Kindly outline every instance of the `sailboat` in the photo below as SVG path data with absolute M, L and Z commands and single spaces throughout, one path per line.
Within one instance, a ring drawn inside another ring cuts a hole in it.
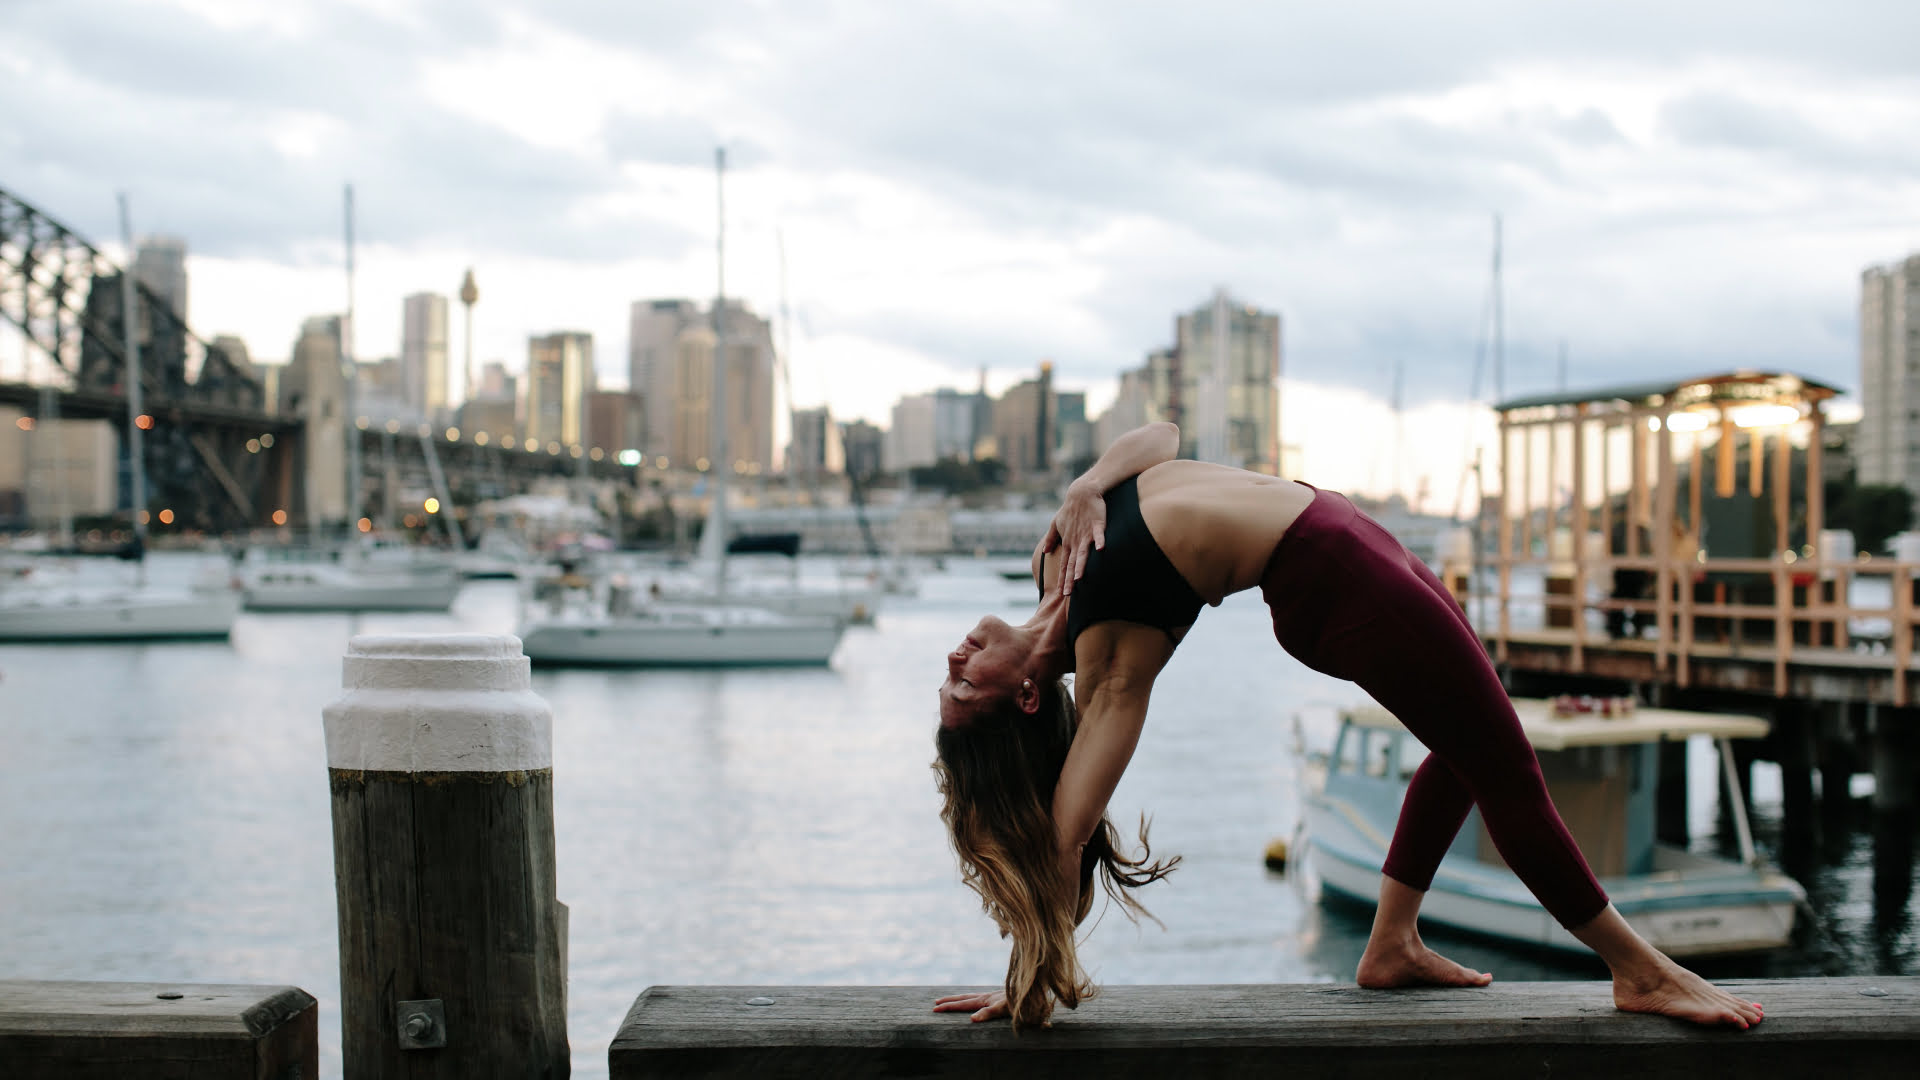
M 0 582 L 0 640 L 58 642 L 140 639 L 227 638 L 240 607 L 240 597 L 222 566 L 197 575 L 183 588 L 149 583 L 146 564 L 145 477 L 142 432 L 136 420 L 142 413 L 142 376 L 136 326 L 138 294 L 131 265 L 133 248 L 129 209 L 124 194 L 120 199 L 121 233 L 129 261 L 121 273 L 123 329 L 128 402 L 127 431 L 131 476 L 134 547 L 138 554 L 134 583 L 94 583 L 70 574 L 47 574 L 37 569 L 11 574 Z
M 463 581 L 450 555 L 432 548 L 351 534 L 344 544 L 248 548 L 238 568 L 249 610 L 322 611 L 444 612 L 450 609 Z M 343 423 L 347 453 L 346 471 L 347 515 L 350 522 L 357 512 L 361 477 L 360 440 L 354 405 L 358 373 L 353 353 L 354 267 L 353 194 L 351 184 L 344 190 L 344 244 L 347 292 L 346 313 L 341 328 L 341 356 L 346 375 Z M 426 461 L 448 511 L 440 520 L 456 531 L 444 481 L 431 438 L 423 432 L 421 441 Z
M 706 527 L 716 542 L 712 585 L 690 602 L 672 602 L 649 591 L 644 597 L 627 582 L 585 574 L 568 565 L 559 579 L 539 585 L 523 612 L 519 633 L 524 653 L 535 663 L 637 666 L 720 666 L 825 665 L 844 633 L 845 621 L 834 617 L 784 615 L 750 604 L 736 604 L 729 595 L 726 546 L 716 541 L 726 535 L 726 455 L 725 394 L 726 317 L 724 263 L 724 148 L 716 151 L 716 191 L 719 198 L 719 286 L 714 308 L 715 336 L 711 409 L 713 509 Z

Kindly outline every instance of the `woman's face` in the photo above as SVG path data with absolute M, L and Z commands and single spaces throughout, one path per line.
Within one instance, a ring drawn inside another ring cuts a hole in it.
M 999 618 L 990 615 L 982 618 L 973 629 L 946 658 L 947 674 L 939 690 L 941 723 L 948 727 L 965 724 L 983 707 L 991 707 L 1013 696 L 1027 678 L 1025 664 L 1030 652 L 1019 631 Z

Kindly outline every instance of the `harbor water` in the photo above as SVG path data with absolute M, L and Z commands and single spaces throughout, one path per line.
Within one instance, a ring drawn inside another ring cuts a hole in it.
M 1032 586 L 1003 580 L 989 565 L 962 558 L 922 575 L 920 596 L 889 601 L 873 625 L 850 629 L 829 669 L 738 671 L 535 670 L 534 688 L 553 705 L 559 895 L 571 908 L 569 1023 L 575 1076 L 604 1076 L 607 1044 L 633 998 L 648 985 L 670 983 L 982 985 L 1000 981 L 1007 950 L 959 877 L 940 825 L 929 763 L 943 656 L 986 610 L 1018 620 L 1032 609 Z M 448 615 L 243 614 L 229 642 L 60 646 L 0 645 L 0 978 L 296 983 L 321 999 L 322 1074 L 339 1075 L 337 950 L 322 706 L 340 694 L 341 654 L 357 632 L 512 631 L 517 597 L 511 582 L 471 582 Z M 1365 942 L 1367 911 L 1306 901 L 1301 885 L 1262 866 L 1267 842 L 1292 833 L 1300 800 L 1293 759 L 1296 715 L 1310 744 L 1330 737 L 1334 709 L 1362 700 L 1356 688 L 1307 671 L 1274 644 L 1258 594 L 1242 594 L 1204 615 L 1156 686 L 1146 733 L 1109 809 L 1126 833 L 1147 813 L 1155 851 L 1180 853 L 1182 868 L 1142 897 L 1164 926 L 1133 926 L 1113 910 L 1088 921 L 1083 958 L 1097 979 L 1117 984 L 1348 981 Z M 1699 966 L 1721 976 L 1920 974 L 1916 908 L 1876 917 L 1865 813 L 1856 832 L 1825 840 L 1809 873 L 1810 925 L 1795 949 Z M 1429 943 L 1504 980 L 1598 978 L 1596 964 L 1434 931 Z M 1716 847 L 1715 761 L 1704 743 L 1690 753 L 1690 815 L 1696 846 Z M 1781 801 L 1777 769 L 1755 767 L 1758 842 L 1777 851 Z M 190 559 L 161 555 L 154 572 L 186 576 Z

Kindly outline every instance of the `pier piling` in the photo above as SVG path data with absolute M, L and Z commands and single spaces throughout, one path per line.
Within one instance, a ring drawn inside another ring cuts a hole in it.
M 345 695 L 324 710 L 332 805 L 340 940 L 343 1059 L 347 1078 L 505 1076 L 555 1078 L 570 1074 L 565 1015 L 565 908 L 556 899 L 552 792 L 551 710 L 530 688 L 529 662 L 513 636 L 459 635 L 356 636 L 344 661 Z

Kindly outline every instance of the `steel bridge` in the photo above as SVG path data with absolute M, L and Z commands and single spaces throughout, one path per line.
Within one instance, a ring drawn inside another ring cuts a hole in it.
M 140 350 L 149 506 L 173 509 L 176 526 L 221 533 L 274 524 L 277 510 L 292 524 L 305 524 L 302 467 L 308 443 L 304 418 L 276 414 L 259 376 L 245 363 L 196 335 L 165 299 L 137 280 L 135 332 Z M 126 270 L 109 261 L 85 236 L 0 187 L 0 319 L 18 330 L 32 351 L 51 361 L 50 370 L 35 382 L 0 382 L 0 405 L 12 405 L 37 418 L 50 408 L 62 419 L 109 419 L 124 433 L 128 417 L 122 279 Z M 632 471 L 610 459 L 596 460 L 574 447 L 487 444 L 455 431 L 430 431 L 411 421 L 396 439 L 397 424 L 362 422 L 348 430 L 362 442 L 363 471 L 355 485 L 355 514 L 377 518 L 396 501 L 396 487 L 426 489 L 429 452 L 438 456 L 456 496 L 487 497 L 526 490 L 542 478 L 567 476 L 620 481 Z

